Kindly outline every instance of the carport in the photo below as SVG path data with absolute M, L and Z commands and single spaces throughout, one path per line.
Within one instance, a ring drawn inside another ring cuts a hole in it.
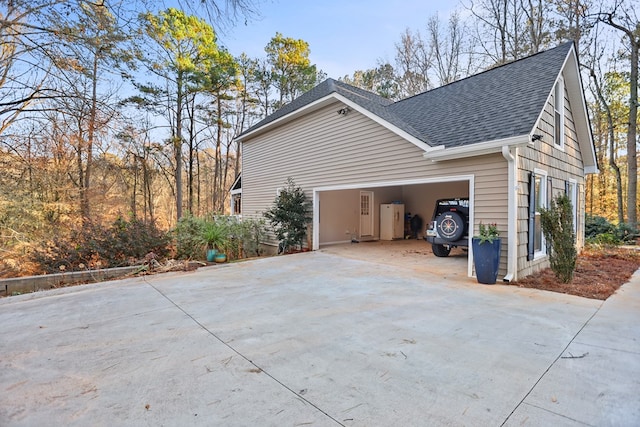
M 473 222 L 473 210 L 474 178 L 472 174 L 431 178 L 339 185 L 313 188 L 313 250 L 332 245 L 348 243 L 352 241 L 380 240 L 380 205 L 388 203 L 403 203 L 405 214 L 418 215 L 422 220 L 422 226 L 417 238 L 422 239 L 424 235 L 424 230 L 431 217 L 437 199 L 448 197 L 470 197 L 470 221 Z M 472 260 L 467 261 L 467 274 L 472 276 Z M 356 245 L 353 250 L 358 250 Z

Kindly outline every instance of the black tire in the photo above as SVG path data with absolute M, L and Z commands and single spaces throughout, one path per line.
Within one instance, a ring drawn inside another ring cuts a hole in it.
M 436 257 L 446 257 L 449 255 L 451 248 L 447 246 L 440 244 L 432 244 L 432 251 Z
M 459 240 L 463 236 L 465 224 L 461 216 L 456 212 L 447 212 L 440 215 L 437 220 L 437 230 L 440 237 L 444 240 L 452 242 Z

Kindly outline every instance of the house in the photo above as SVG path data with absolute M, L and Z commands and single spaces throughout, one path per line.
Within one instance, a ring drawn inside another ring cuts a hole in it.
M 279 189 L 290 176 L 305 192 L 314 205 L 310 244 L 314 250 L 329 244 L 349 241 L 354 236 L 360 239 L 376 239 L 380 237 L 379 204 L 401 200 L 407 210 L 429 221 L 436 199 L 453 196 L 469 198 L 470 225 L 477 234 L 479 223 L 497 223 L 503 245 L 499 277 L 506 281 L 516 280 L 548 266 L 547 248 L 540 227 L 540 207 L 547 207 L 556 193 L 567 192 L 573 204 L 578 248 L 584 245 L 585 177 L 598 171 L 575 45 L 569 42 L 548 50 L 397 102 L 329 78 L 238 136 L 242 146 L 242 216 L 259 216 L 271 206 Z M 473 276 L 473 257 L 469 257 L 467 275 Z

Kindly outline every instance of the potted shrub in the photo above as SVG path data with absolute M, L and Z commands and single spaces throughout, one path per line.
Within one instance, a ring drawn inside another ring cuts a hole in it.
M 213 262 L 218 251 L 224 247 L 226 240 L 226 232 L 223 226 L 215 222 L 207 222 L 202 226 L 201 239 L 207 250 L 207 262 Z
M 499 267 L 501 248 L 501 241 L 499 238 L 499 232 L 495 223 L 486 225 L 481 222 L 479 225 L 479 234 L 472 238 L 473 257 L 476 275 L 478 282 L 484 284 L 492 284 L 496 283 Z

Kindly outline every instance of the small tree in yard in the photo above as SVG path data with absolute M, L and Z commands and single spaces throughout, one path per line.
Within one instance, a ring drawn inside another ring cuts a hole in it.
M 573 212 L 571 203 L 567 195 L 561 194 L 552 200 L 550 209 L 541 209 L 541 223 L 543 232 L 551 250 L 550 255 L 551 268 L 559 280 L 564 283 L 569 283 L 572 279 L 576 267 L 577 257 L 577 251 L 575 247 L 576 238 L 573 225 Z
M 272 207 L 263 214 L 271 224 L 277 237 L 281 242 L 278 252 L 286 252 L 291 248 L 302 247 L 302 243 L 306 235 L 307 224 L 310 218 L 310 213 L 309 204 L 305 195 L 301 188 L 296 186 L 292 178 L 288 178 L 286 185 L 276 198 Z

